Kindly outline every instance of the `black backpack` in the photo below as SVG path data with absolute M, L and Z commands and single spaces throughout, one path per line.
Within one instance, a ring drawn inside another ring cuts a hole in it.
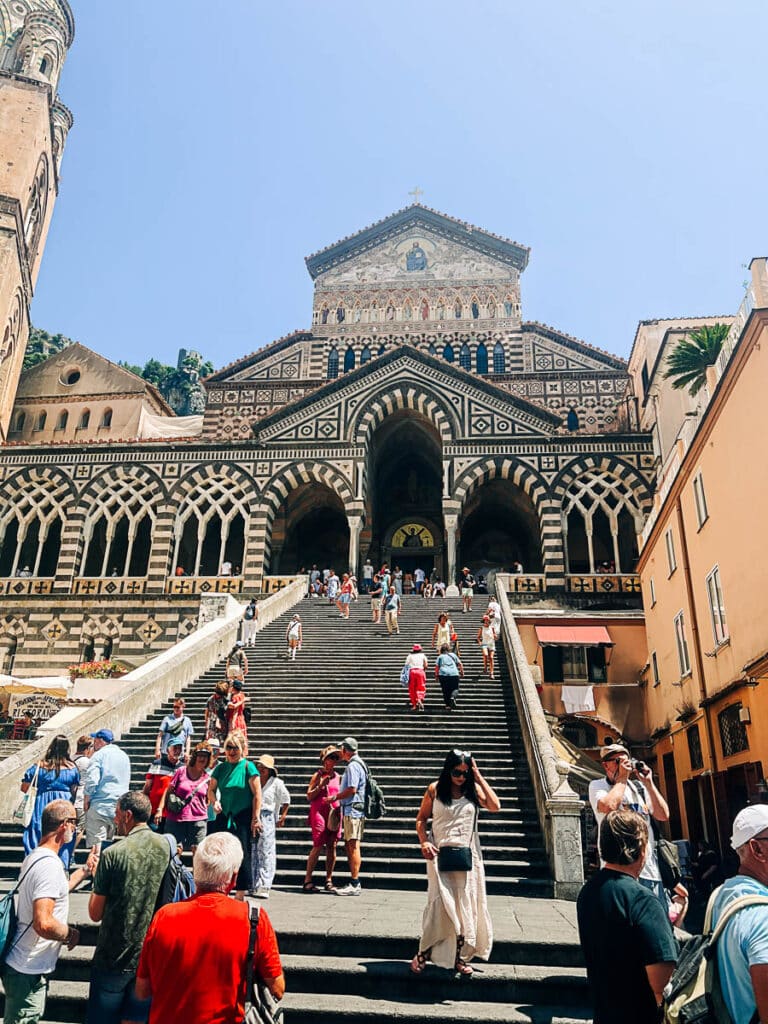
M 373 820 L 382 818 L 386 812 L 386 806 L 383 791 L 375 779 L 371 774 L 366 764 L 360 759 L 366 774 L 366 783 L 364 797 L 363 809 L 365 818 Z
M 164 838 L 168 841 L 170 858 L 168 866 L 163 876 L 155 905 L 155 911 L 168 904 L 182 901 L 195 893 L 195 885 L 192 873 L 182 862 L 177 851 L 177 841 L 175 837 L 169 834 L 164 834 Z

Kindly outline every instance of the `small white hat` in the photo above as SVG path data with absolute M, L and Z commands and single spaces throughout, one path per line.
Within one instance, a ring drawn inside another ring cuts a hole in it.
M 731 845 L 735 851 L 760 833 L 768 828 L 768 804 L 755 804 L 747 807 L 739 812 L 734 820 Z

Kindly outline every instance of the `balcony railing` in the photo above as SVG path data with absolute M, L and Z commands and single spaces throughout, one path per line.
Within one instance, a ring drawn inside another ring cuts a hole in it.
M 640 575 L 636 574 L 571 574 L 566 577 L 566 592 L 577 594 L 586 594 L 609 595 L 619 593 L 641 595 Z
M 194 594 L 227 593 L 233 594 L 242 592 L 243 586 L 243 580 L 241 576 L 176 576 L 166 579 L 165 592 L 171 594 Z
M 540 594 L 546 592 L 546 580 L 544 574 L 528 574 L 498 573 L 497 578 L 504 586 L 508 594 Z
M 120 594 L 137 595 L 144 593 L 147 586 L 147 580 L 143 577 L 80 577 L 73 580 L 72 593 L 86 595 L 105 595 L 112 596 Z
M 50 594 L 53 589 L 53 578 L 11 577 L 9 578 L 0 578 L 0 595 L 41 595 Z

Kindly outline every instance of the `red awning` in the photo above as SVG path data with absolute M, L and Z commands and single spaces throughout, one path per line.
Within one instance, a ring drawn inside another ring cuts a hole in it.
M 596 646 L 614 646 L 607 629 L 603 626 L 592 626 L 538 625 L 534 627 L 540 645 Z

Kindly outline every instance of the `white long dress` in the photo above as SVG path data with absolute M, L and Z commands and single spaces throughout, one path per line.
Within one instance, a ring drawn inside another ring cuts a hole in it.
M 490 956 L 493 940 L 492 922 L 488 911 L 483 861 L 475 823 L 475 807 L 465 796 L 445 806 L 436 796 L 433 803 L 432 833 L 429 840 L 436 846 L 471 846 L 473 853 L 473 867 L 471 871 L 439 872 L 436 858 L 427 862 L 428 885 L 427 902 L 423 915 L 420 952 L 428 953 L 432 963 L 451 970 L 454 966 L 457 951 L 456 942 L 458 935 L 464 935 L 464 944 L 459 955 L 465 960 L 475 957 L 485 960 Z

